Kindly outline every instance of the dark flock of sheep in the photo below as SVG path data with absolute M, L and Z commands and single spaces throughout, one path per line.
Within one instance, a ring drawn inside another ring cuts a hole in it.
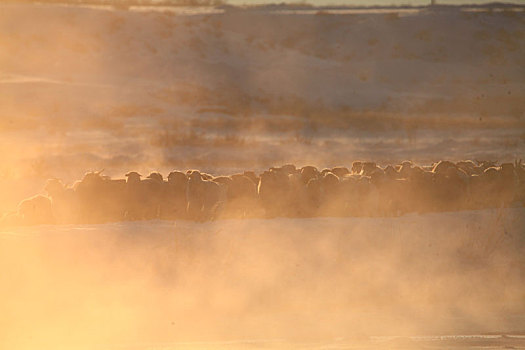
M 383 168 L 372 162 L 354 162 L 351 168 L 341 167 L 320 170 L 313 166 L 298 168 L 292 164 L 271 168 L 258 176 L 253 170 L 229 176 L 213 176 L 193 169 L 186 172 L 172 171 L 165 180 L 160 173 L 154 172 L 145 178 L 135 171 L 126 174 L 126 179 L 113 179 L 98 172 L 89 172 L 71 187 L 65 186 L 59 179 L 49 179 L 44 189 L 48 196 L 38 195 L 20 202 L 17 212 L 4 215 L 0 224 L 11 225 L 105 223 L 109 222 L 158 219 L 204 221 L 217 219 L 290 217 L 294 218 L 356 216 L 396 216 L 408 213 L 415 213 L 467 210 L 499 207 L 520 206 L 525 205 L 525 168 L 520 161 L 505 163 L 463 161 L 457 162 L 441 161 L 430 166 L 417 166 L 408 160 L 395 166 L 389 165 Z

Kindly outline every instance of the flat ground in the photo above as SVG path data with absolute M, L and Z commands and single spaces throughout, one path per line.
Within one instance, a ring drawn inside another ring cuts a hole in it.
M 456 213 L 447 213 L 386 219 L 289 219 L 224 221 L 201 224 L 186 222 L 153 222 L 82 226 L 43 226 L 0 232 L 0 262 L 3 267 L 3 277 L 0 283 L 0 299 L 10 301 L 2 306 L 0 346 L 7 349 L 33 349 L 36 345 L 53 349 L 116 348 L 122 349 L 277 348 L 317 349 L 353 348 L 379 349 L 499 349 L 504 347 L 525 348 L 524 337 L 502 337 L 501 333 L 522 334 L 525 329 L 524 208 Z

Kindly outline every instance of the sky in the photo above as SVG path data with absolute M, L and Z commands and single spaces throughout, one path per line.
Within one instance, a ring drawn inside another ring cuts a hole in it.
M 430 0 L 306 0 L 307 3 L 321 6 L 324 5 L 331 5 L 335 4 L 367 6 L 378 5 L 425 5 L 430 3 Z M 481 4 L 499 1 L 500 2 L 510 2 L 525 5 L 525 0 L 437 0 L 436 2 L 439 4 Z M 233 4 L 249 4 L 268 3 L 293 2 L 302 2 L 295 0 L 242 0 L 227 0 L 228 3 Z

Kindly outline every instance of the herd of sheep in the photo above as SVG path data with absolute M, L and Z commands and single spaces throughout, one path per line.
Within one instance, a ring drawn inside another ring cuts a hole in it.
M 126 179 L 113 179 L 98 172 L 90 172 L 72 186 L 66 186 L 58 179 L 48 180 L 45 188 L 46 196 L 38 195 L 22 201 L 15 212 L 4 215 L 0 221 L 0 225 L 75 224 L 105 223 L 129 220 L 150 220 L 154 219 L 207 221 L 218 219 L 291 217 L 289 218 L 356 216 L 395 216 L 411 213 L 468 210 L 499 207 L 520 206 L 525 205 L 525 167 L 520 162 L 497 164 L 489 161 L 475 162 L 467 160 L 458 162 L 440 161 L 430 166 L 418 166 L 407 160 L 400 164 L 381 167 L 372 162 L 354 162 L 350 168 L 340 167 L 320 170 L 313 166 L 297 167 L 291 164 L 271 168 L 258 175 L 252 171 L 226 176 L 214 176 L 195 170 L 170 172 L 166 179 L 157 171 L 144 178 L 135 171 L 126 174 Z

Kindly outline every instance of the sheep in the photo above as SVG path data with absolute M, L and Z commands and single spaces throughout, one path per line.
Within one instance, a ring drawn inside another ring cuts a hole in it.
M 187 211 L 188 217 L 196 221 L 206 221 L 213 218 L 220 201 L 220 186 L 215 182 L 204 179 L 204 176 L 198 171 L 192 171 L 189 176 L 186 192 L 187 204 L 188 202 Z
M 83 179 L 75 184 L 74 188 L 76 200 L 78 201 L 79 213 L 79 221 L 87 223 L 95 223 L 112 222 L 122 220 L 124 216 L 124 212 L 126 196 L 126 183 L 124 179 L 117 180 L 113 180 L 106 176 L 101 175 L 101 172 L 89 172 L 84 175 Z
M 284 198 L 285 202 L 285 206 L 283 214 L 289 217 L 310 217 L 313 210 L 308 192 L 307 186 L 304 181 L 302 170 L 300 170 L 295 173 L 288 175 L 287 184 L 287 188 L 288 192 L 287 197 Z
M 147 178 L 154 180 L 158 182 L 162 182 L 164 181 L 163 178 L 162 174 L 161 174 L 158 172 L 153 172 L 149 174 Z
M 411 170 L 413 167 L 414 166 L 412 162 L 408 161 L 405 161 L 401 163 L 400 166 L 398 173 L 401 179 L 402 178 L 406 179 L 410 176 Z
M 407 204 L 406 200 L 406 196 L 409 191 L 409 184 L 407 179 L 397 178 L 391 178 L 386 175 L 387 181 L 384 194 L 387 203 L 388 201 L 385 215 L 390 216 L 399 216 L 407 212 L 410 208 Z
M 390 193 L 392 190 L 391 185 L 395 182 L 395 178 L 393 179 L 386 175 L 384 170 L 378 167 L 368 175 L 370 176 L 362 176 L 358 178 L 357 184 L 356 199 L 359 204 L 358 212 L 362 215 L 371 216 L 386 216 L 391 215 L 392 211 L 393 203 L 392 197 Z
M 232 179 L 230 176 L 220 176 L 216 177 L 212 180 L 220 185 L 226 186 L 226 187 L 230 185 L 233 180 Z
M 48 197 L 41 195 L 35 195 L 35 196 L 22 200 L 18 205 L 16 211 L 7 213 L 0 218 L 0 227 L 11 226 L 25 226 L 29 225 L 52 224 L 56 223 L 53 213 L 51 201 Z
M 376 163 L 372 162 L 364 162 L 362 165 L 362 169 L 360 174 L 364 176 L 369 176 L 375 171 L 379 169 Z
M 223 209 L 227 217 L 232 218 L 238 218 L 253 217 L 256 213 L 258 208 L 257 185 L 248 177 L 242 174 L 235 174 L 228 177 L 222 177 L 225 179 L 215 179 L 214 181 L 222 184 L 225 188 L 225 204 Z
M 516 189 L 516 193 L 515 198 L 516 202 L 521 204 L 521 205 L 525 206 L 525 169 L 522 164 L 522 160 L 520 158 L 519 160 L 515 160 L 514 165 L 514 171 L 515 171 L 518 184 Z
M 45 190 L 52 203 L 53 214 L 57 223 L 63 224 L 74 223 L 78 223 L 80 219 L 78 216 L 79 212 L 79 204 L 77 198 L 73 189 L 64 185 L 60 179 L 48 179 L 45 186 Z
M 384 172 L 386 177 L 392 180 L 394 180 L 400 178 L 400 174 L 398 172 L 392 165 L 389 165 L 385 167 Z
M 400 176 L 393 166 L 387 166 L 383 172 L 377 171 L 370 176 L 370 182 L 372 190 L 370 195 L 375 196 L 375 202 L 372 211 L 374 215 L 387 216 L 398 216 L 404 213 L 415 209 L 412 202 L 407 198 L 422 196 L 428 200 L 431 182 L 431 175 L 423 170 L 419 167 L 413 167 L 405 162 L 400 166 L 406 168 L 404 176 Z M 415 186 L 420 193 L 412 192 L 410 186 Z M 427 187 L 422 190 L 420 187 Z
M 163 186 L 164 196 L 160 210 L 160 217 L 163 219 L 168 219 L 172 220 L 177 219 L 186 219 L 186 213 L 187 204 L 186 193 L 186 189 L 188 180 L 187 175 L 179 171 L 173 171 L 168 174 L 167 181 Z
M 434 166 L 432 170 L 435 173 L 444 173 L 446 172 L 448 168 L 456 168 L 456 165 L 453 163 L 449 161 L 443 160 L 440 161 L 434 164 Z
M 372 213 L 372 205 L 374 200 L 370 194 L 372 191 L 371 179 L 367 176 L 356 176 L 355 191 L 355 204 L 356 214 L 360 216 L 370 216 Z
M 311 217 L 320 215 L 320 211 L 322 195 L 321 177 L 314 177 L 309 180 L 306 186 L 305 192 L 306 194 L 306 202 L 308 210 L 308 216 Z
M 369 205 L 371 205 L 370 212 L 375 215 L 386 216 L 390 214 L 391 202 L 392 199 L 389 192 L 390 188 L 390 180 L 382 169 L 379 168 L 370 174 L 370 190 L 368 194 L 369 198 Z
M 141 179 L 142 175 L 137 172 L 133 171 L 125 175 L 127 179 L 125 183 L 125 189 L 126 207 L 124 217 L 129 220 L 149 220 L 161 217 L 161 207 L 165 202 L 166 190 L 162 175 L 156 172 L 150 173 L 145 179 Z
M 321 180 L 322 187 L 325 194 L 329 196 L 336 194 L 338 189 L 339 181 L 339 177 L 333 173 L 329 172 L 324 175 Z
M 255 185 L 257 186 L 259 182 L 259 178 L 254 171 L 244 171 L 243 174 L 245 176 L 251 180 L 252 180 Z
M 142 175 L 135 171 L 131 171 L 124 175 L 127 179 L 126 183 L 127 182 L 129 184 L 135 184 L 140 183 Z
M 160 173 L 156 172 L 150 173 L 145 179 L 141 179 L 142 175 L 137 172 L 133 171 L 126 174 L 125 196 L 126 200 L 125 218 L 129 220 L 149 220 L 169 216 L 169 211 L 166 207 L 167 196 L 169 195 L 168 187 Z M 163 208 L 168 213 L 162 213 Z
M 260 177 L 258 188 L 258 193 L 260 204 L 264 209 L 266 217 L 272 218 L 279 216 L 286 216 L 289 205 L 289 201 L 290 191 L 288 174 L 280 168 L 273 168 L 268 171 L 263 172 Z
M 469 176 L 477 173 L 479 174 L 476 170 L 476 165 L 473 161 L 469 160 L 462 160 L 464 161 L 459 161 L 455 163 L 456 167 L 464 171 Z
M 124 209 L 125 213 L 124 215 L 127 220 L 142 220 L 146 218 L 144 200 L 144 191 L 141 185 L 141 179 L 142 175 L 135 171 L 132 171 L 125 174 L 126 180 L 126 192 L 125 196 L 126 200 L 125 208 Z
M 514 163 L 514 167 L 518 180 L 518 182 L 522 184 L 525 184 L 525 168 L 523 164 L 521 159 L 517 160 L 516 159 Z
M 296 166 L 292 164 L 287 164 L 282 166 L 281 165 L 281 169 L 284 173 L 288 174 L 292 174 L 297 172 Z
M 228 211 L 227 207 L 229 203 L 228 196 L 229 187 L 230 187 L 233 181 L 231 176 L 220 176 L 214 177 L 211 181 L 217 183 L 219 187 L 219 204 L 216 209 L 215 216 L 221 215 L 223 217 L 228 216 L 227 211 Z
M 151 172 L 145 179 L 140 182 L 145 192 L 144 200 L 145 198 L 146 219 L 155 219 L 161 217 L 161 206 L 165 199 L 165 188 L 163 178 L 161 174 L 157 172 Z
M 306 185 L 312 179 L 316 178 L 320 176 L 320 173 L 316 167 L 312 166 L 303 166 L 300 171 L 301 181 Z
M 446 166 L 439 169 L 434 173 L 434 178 L 435 190 L 433 194 L 435 205 L 437 206 L 433 209 L 440 211 L 454 211 L 459 210 L 465 207 L 468 193 L 468 179 L 469 177 L 464 171 L 453 166 L 446 165 Z
M 104 180 L 100 172 L 87 172 L 81 180 L 76 182 L 73 187 L 78 203 L 78 215 L 80 223 L 97 223 L 102 222 L 103 210 L 99 204 L 101 197 L 105 195 L 102 184 Z
M 496 168 L 498 174 L 495 186 L 496 194 L 495 192 L 493 200 L 497 201 L 499 205 L 497 206 L 503 206 L 507 207 L 512 205 L 518 197 L 517 194 L 519 186 L 519 179 L 515 170 L 514 164 L 510 163 L 504 163 Z
M 359 206 L 358 199 L 358 187 L 357 182 L 360 177 L 353 174 L 347 174 L 340 178 L 339 193 L 342 202 L 342 206 L 341 210 L 343 216 L 356 216 L 358 211 Z
M 36 195 L 20 202 L 17 211 L 20 218 L 20 222 L 24 225 L 54 224 L 55 220 L 53 214 L 52 205 L 51 201 L 48 197 L 41 195 Z
M 400 198 L 398 203 L 401 207 L 401 211 L 405 213 L 410 212 L 417 212 L 422 213 L 432 211 L 435 206 L 435 202 L 436 202 L 434 194 L 435 190 L 434 185 L 434 173 L 426 171 L 419 167 L 413 167 L 410 172 L 407 178 L 404 186 L 401 186 L 403 190 L 402 197 Z
M 352 163 L 351 172 L 353 174 L 360 174 L 362 170 L 363 166 L 363 162 L 359 161 L 355 161 Z
M 484 160 L 480 160 L 482 161 L 475 159 L 477 160 L 475 160 L 478 165 L 481 169 L 483 171 L 491 167 L 496 167 L 496 162 L 494 161 Z
M 201 173 L 202 178 L 205 180 L 209 180 L 209 181 L 213 180 L 214 176 L 210 174 L 206 173 Z
M 319 215 L 324 216 L 341 216 L 345 210 L 344 198 L 341 194 L 340 189 L 340 178 L 336 175 L 331 172 L 327 172 L 320 180 L 320 192 Z
M 358 161 L 353 163 L 351 170 L 342 166 L 319 170 L 313 166 L 305 166 L 299 169 L 292 164 L 270 168 L 259 176 L 251 170 L 229 176 L 214 177 L 196 170 L 172 171 L 165 181 L 161 173 L 153 172 L 143 179 L 139 173 L 133 171 L 126 174 L 126 179 L 113 179 L 98 172 L 88 172 L 70 188 L 57 179 L 49 179 L 44 187 L 48 197 L 36 196 L 20 203 L 17 212 L 6 215 L 0 220 L 0 224 L 18 225 L 48 223 L 103 223 L 123 220 L 184 219 L 203 221 L 220 218 L 340 216 L 344 215 L 389 216 L 412 212 L 424 212 L 475 209 L 516 205 L 525 203 L 525 170 L 520 162 L 504 163 L 498 166 L 492 162 L 460 161 L 456 163 L 442 160 L 429 167 L 418 166 L 408 160 L 394 166 L 379 167 L 376 163 Z
M 507 165 L 504 172 L 500 167 L 492 166 L 486 168 L 480 175 L 474 175 L 469 178 L 469 208 L 474 209 L 508 206 L 512 203 L 519 185 L 519 181 L 514 172 L 514 168 L 510 173 Z
M 348 168 L 340 166 L 341 167 L 335 167 L 331 169 L 331 172 L 340 178 L 347 174 L 350 174 L 350 172 Z
M 251 179 L 247 177 L 242 174 L 235 174 L 231 176 L 232 182 L 228 190 L 228 199 L 233 199 L 245 197 L 251 198 L 255 198 L 257 193 L 257 188 L 255 184 Z

